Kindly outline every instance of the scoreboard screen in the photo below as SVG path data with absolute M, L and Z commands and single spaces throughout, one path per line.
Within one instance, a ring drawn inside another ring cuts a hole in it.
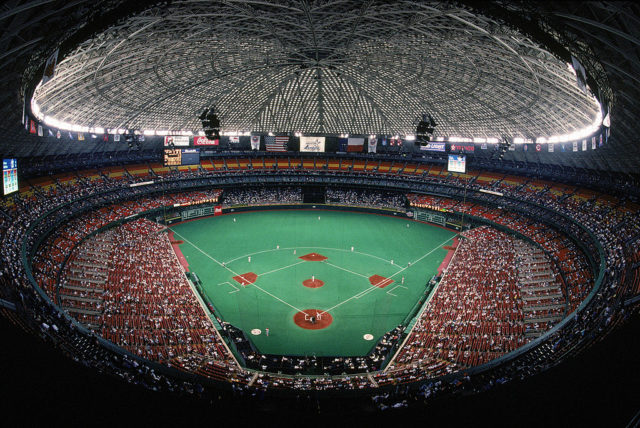
M 466 155 L 454 155 L 450 154 L 448 157 L 448 171 L 453 172 L 466 173 Z
M 182 154 L 181 149 L 164 149 L 164 166 L 178 166 L 182 165 Z
M 182 158 L 182 165 L 196 165 L 200 163 L 200 153 L 199 149 L 182 149 L 182 154 L 181 152 Z
M 196 165 L 200 163 L 200 153 L 199 149 L 164 149 L 164 166 Z
M 18 191 L 18 178 L 17 163 L 17 159 L 13 158 L 3 159 L 3 165 L 2 169 L 3 177 L 3 195 L 5 195 Z

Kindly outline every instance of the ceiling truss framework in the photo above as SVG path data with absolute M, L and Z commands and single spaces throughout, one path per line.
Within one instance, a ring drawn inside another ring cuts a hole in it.
M 215 106 L 224 131 L 378 134 L 413 134 L 421 113 L 430 113 L 438 124 L 435 135 L 473 137 L 523 136 L 528 138 L 570 133 L 590 125 L 599 110 L 592 97 L 579 90 L 571 68 L 534 42 L 501 22 L 449 3 L 354 1 L 291 1 L 275 3 L 247 1 L 203 2 L 199 1 L 172 1 L 169 6 L 153 7 L 123 19 L 79 45 L 58 64 L 55 77 L 33 94 L 43 114 L 65 122 L 92 127 L 162 130 L 200 130 L 199 114 L 205 106 Z

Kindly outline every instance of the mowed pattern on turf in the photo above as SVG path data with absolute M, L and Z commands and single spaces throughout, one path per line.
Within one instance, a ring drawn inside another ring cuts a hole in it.
M 367 354 L 378 339 L 401 322 L 424 293 L 426 281 L 434 274 L 447 252 L 442 247 L 450 243 L 455 234 L 448 230 L 398 217 L 348 212 L 308 210 L 290 211 L 261 211 L 207 218 L 172 226 L 177 238 L 185 241 L 180 247 L 192 270 L 198 274 L 208 296 L 214 303 L 221 318 L 246 332 L 256 328 L 270 331 L 269 335 L 251 336 L 252 340 L 261 353 L 272 354 L 330 356 L 336 355 L 353 356 Z M 334 320 L 326 329 L 312 330 L 302 329 L 294 323 L 293 317 L 298 311 L 311 308 L 328 311 Z M 254 284 L 242 286 L 232 278 L 249 272 L 259 275 Z M 392 283 L 383 288 L 372 286 L 369 279 L 373 274 L 392 279 Z M 317 253 L 328 258 L 323 261 L 305 261 L 299 257 L 309 253 Z M 323 280 L 324 286 L 316 288 L 305 287 L 302 282 L 312 278 Z M 365 341 L 362 336 L 368 333 L 374 335 L 375 341 Z

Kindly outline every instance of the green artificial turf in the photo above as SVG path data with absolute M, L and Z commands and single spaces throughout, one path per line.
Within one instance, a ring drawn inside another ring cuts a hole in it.
M 189 269 L 199 276 L 206 294 L 214 304 L 220 317 L 246 333 L 261 353 L 293 355 L 344 356 L 366 355 L 384 333 L 400 324 L 425 292 L 425 284 L 436 272 L 447 252 L 442 247 L 451 243 L 455 233 L 438 227 L 399 217 L 340 211 L 298 210 L 294 211 L 259 211 L 205 218 L 172 226 L 176 239 L 185 241 L 180 247 L 189 264 Z M 334 320 L 327 328 L 316 330 L 304 329 L 293 322 L 294 313 L 311 309 L 327 311 Z M 368 278 L 373 275 L 391 278 L 394 282 L 383 288 L 373 287 Z M 258 274 L 256 282 L 245 287 L 232 278 L 251 272 Z M 324 261 L 304 261 L 298 257 L 315 252 L 328 258 Z M 324 281 L 324 286 L 317 288 L 304 287 L 303 280 L 314 278 Z M 364 334 L 373 334 L 374 340 L 364 340 Z M 253 329 L 262 330 L 260 335 L 250 334 Z

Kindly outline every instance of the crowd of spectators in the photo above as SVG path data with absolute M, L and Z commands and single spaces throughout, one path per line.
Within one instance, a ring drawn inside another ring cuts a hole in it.
M 133 199 L 142 192 L 129 185 L 140 181 L 144 178 L 115 179 L 99 172 L 83 175 L 71 175 L 62 179 L 52 178 L 42 185 L 36 185 L 3 199 L 0 205 L 0 255 L 2 262 L 0 273 L 0 296 L 16 304 L 16 317 L 21 327 L 37 335 L 75 360 L 100 371 L 112 374 L 132 383 L 143 385 L 151 389 L 171 391 L 191 394 L 202 389 L 198 384 L 163 373 L 163 368 L 154 367 L 119 350 L 113 350 L 101 343 L 97 335 L 89 331 L 84 331 L 33 287 L 22 261 L 22 245 L 24 240 L 29 258 L 30 248 L 35 248 L 37 231 L 47 236 L 32 258 L 33 274 L 40 286 L 57 304 L 62 301 L 55 289 L 58 273 L 69 250 L 87 234 L 109 222 L 140 211 L 190 198 L 185 193 L 149 197 L 146 204 L 130 203 L 103 209 L 98 213 L 86 209 L 107 204 L 112 201 Z M 72 272 L 87 279 L 100 277 L 103 270 L 90 267 L 79 272 Z M 196 201 L 201 197 L 218 197 L 220 190 L 192 193 Z M 71 289 L 62 297 L 94 297 L 75 294 Z M 49 235 L 49 229 L 54 228 L 65 221 L 69 222 Z M 69 306 L 82 301 L 65 298 L 65 303 Z M 26 235 L 31 226 L 36 226 L 34 235 Z M 82 220 L 74 216 L 86 214 Z M 47 212 L 55 212 L 51 215 L 44 217 Z
M 568 312 L 572 311 L 582 302 L 594 285 L 593 273 L 589 269 L 589 264 L 586 256 L 569 237 L 558 230 L 551 228 L 519 211 L 509 211 L 501 209 L 497 206 L 491 207 L 475 202 L 464 202 L 445 197 L 437 197 L 429 195 L 409 194 L 408 199 L 412 205 L 420 207 L 431 207 L 436 210 L 441 209 L 452 212 L 461 212 L 469 215 L 486 219 L 520 233 L 540 245 L 551 257 L 555 262 L 551 269 L 559 269 L 566 286 L 565 297 L 569 304 Z
M 221 190 L 215 189 L 204 191 L 189 191 L 182 193 L 167 193 L 150 196 L 143 196 L 133 200 L 126 200 L 110 204 L 104 204 L 105 206 L 76 215 L 66 222 L 64 228 L 60 228 L 57 233 L 48 235 L 33 257 L 33 267 L 34 275 L 41 284 L 43 289 L 53 297 L 55 293 L 54 287 L 58 279 L 58 272 L 69 252 L 82 238 L 112 222 L 132 216 L 142 212 L 164 207 L 170 207 L 177 203 L 194 202 L 205 200 L 216 200 Z
M 237 188 L 229 189 L 224 192 L 224 202 L 226 206 L 248 205 L 300 204 L 303 199 L 302 189 L 298 187 L 253 187 L 251 188 Z M 381 208 L 387 208 L 399 210 L 404 208 L 406 204 L 406 197 L 402 194 L 397 192 L 368 190 L 364 189 L 342 189 L 326 188 L 326 203 L 332 204 Z
M 246 363 L 246 367 L 257 370 L 274 373 L 281 373 L 295 375 L 339 375 L 375 372 L 381 369 L 384 362 L 390 357 L 392 352 L 396 347 L 405 330 L 404 326 L 399 326 L 384 334 L 375 345 L 368 355 L 349 357 L 339 356 L 321 357 L 313 355 L 302 356 L 280 355 L 269 355 L 258 353 L 250 344 L 246 336 L 229 324 L 223 322 L 223 328 L 229 336 L 233 338 Z
M 483 225 L 465 232 L 453 258 L 435 292 L 419 319 L 405 345 L 389 370 L 401 370 L 407 367 L 421 366 L 427 368 L 419 375 L 431 376 L 435 373 L 450 373 L 457 370 L 486 363 L 525 344 L 522 302 L 517 282 L 516 255 L 514 244 L 516 238 Z
M 243 205 L 263 205 L 286 204 L 297 204 L 302 203 L 302 191 L 300 187 L 261 187 L 259 188 L 238 188 L 226 190 L 224 194 L 224 204 L 228 206 Z
M 135 357 L 140 348 L 143 356 L 167 362 L 169 354 L 153 347 L 159 338 L 143 335 L 139 342 L 125 338 L 125 333 L 140 326 L 117 322 L 106 327 L 100 324 L 100 317 L 124 314 L 110 312 L 105 297 L 110 271 L 97 266 L 67 271 L 69 279 L 82 280 L 68 285 L 79 287 L 82 282 L 94 284 L 94 289 L 74 300 L 73 288 L 61 293 L 57 286 L 60 272 L 71 249 L 85 236 L 110 222 L 179 200 L 180 180 L 203 184 L 210 173 L 201 169 L 154 174 L 149 167 L 149 175 L 99 171 L 52 179 L 45 184 L 35 185 L 1 201 L 0 210 L 0 255 L 2 262 L 0 273 L 0 297 L 17 304 L 20 315 L 41 337 L 83 363 L 153 389 L 199 391 L 201 387 Z M 584 194 L 569 185 L 563 187 L 526 178 L 512 180 L 507 177 L 486 177 L 479 173 L 458 175 L 424 169 L 421 173 L 390 173 L 394 180 L 409 183 L 419 180 L 424 191 L 447 196 L 435 201 L 452 210 L 486 218 L 523 234 L 542 246 L 552 259 L 551 272 L 560 272 L 569 317 L 540 344 L 513 354 L 496 369 L 426 381 L 420 388 L 394 387 L 380 403 L 416 401 L 462 390 L 485 390 L 497 384 L 542 370 L 558 362 L 562 357 L 579 351 L 626 317 L 625 298 L 638 292 L 638 243 L 640 239 L 637 205 L 623 198 L 612 200 L 598 193 Z M 481 363 L 516 348 L 525 341 L 522 313 L 513 309 L 519 289 L 512 287 L 518 278 L 512 274 L 489 270 L 477 274 L 496 275 L 489 278 L 501 287 L 497 290 L 477 284 L 475 295 L 466 289 L 459 295 L 472 297 L 470 305 L 478 303 L 476 316 L 499 309 L 506 317 L 500 321 L 490 321 L 475 341 L 481 345 L 477 353 L 465 348 L 464 335 L 474 331 L 478 320 L 468 317 L 467 306 L 456 307 L 460 317 L 449 314 L 435 293 L 433 305 L 440 304 L 440 315 L 445 316 L 438 332 L 449 332 L 456 338 L 434 343 L 441 356 L 461 368 Z M 445 374 L 452 370 L 439 370 L 440 362 L 411 364 L 417 357 L 403 349 L 394 369 L 369 376 L 360 374 L 338 377 L 289 377 L 263 373 L 256 377 L 237 368 L 220 365 L 216 359 L 225 352 L 196 334 L 203 347 L 173 359 L 172 366 L 198 373 L 232 373 L 236 387 L 315 389 L 355 389 L 404 383 L 425 378 L 424 373 Z M 134 354 L 122 353 L 107 346 L 93 333 L 84 331 L 64 315 L 34 287 L 22 259 L 23 241 L 37 283 L 57 303 L 83 310 L 78 319 L 101 334 L 114 326 L 119 336 L 112 340 L 137 344 L 129 348 Z M 235 197 L 232 190 L 225 193 L 225 203 L 250 204 L 301 201 L 300 188 L 284 188 L 282 192 L 262 196 L 240 189 Z M 132 308 L 133 300 L 147 297 L 144 291 L 117 301 L 121 308 Z M 514 262 L 498 251 L 495 257 L 496 266 Z M 159 178 L 163 184 L 134 187 L 129 185 Z M 600 289 L 591 291 L 601 264 L 602 270 Z M 500 192 L 503 196 L 479 193 L 480 189 Z M 344 176 L 357 176 L 353 171 L 333 171 Z M 588 294 L 594 296 L 589 305 L 581 303 Z M 490 293 L 502 293 L 510 300 L 501 300 Z M 116 251 L 105 242 L 101 251 Z M 491 296 L 495 299 L 486 309 L 482 306 Z M 165 304 L 159 295 L 153 306 Z M 385 174 L 380 174 L 380 185 L 386 184 Z M 456 295 L 444 282 L 440 287 Z M 508 339 L 494 338 L 498 331 Z M 151 190 L 157 192 L 152 196 L 144 196 Z M 561 229 L 578 239 L 572 240 Z M 422 324 L 411 335 L 420 333 Z
M 404 208 L 406 204 L 406 197 L 402 194 L 396 192 L 382 191 L 374 191 L 363 189 L 353 190 L 355 189 L 339 189 L 327 188 L 326 193 L 326 203 L 355 206 L 362 206 L 382 208 L 389 208 L 399 210 Z
M 101 343 L 97 335 L 85 331 L 65 317 L 62 312 L 33 287 L 21 261 L 21 245 L 26 236 L 28 247 L 34 244 L 33 238 L 26 235 L 27 230 L 34 224 L 36 219 L 59 206 L 74 202 L 74 207 L 79 210 L 86 205 L 78 199 L 97 193 L 110 190 L 109 180 L 97 177 L 93 179 L 76 177 L 63 183 L 55 180 L 45 188 L 35 187 L 2 200 L 0 210 L 3 220 L 0 226 L 0 247 L 2 262 L 0 273 L 1 292 L 4 297 L 16 303 L 15 319 L 19 319 L 21 327 L 37 335 L 43 340 L 85 366 L 92 367 L 97 371 L 118 377 L 128 382 L 154 390 L 161 390 L 194 395 L 203 389 L 200 385 L 164 372 L 162 368 L 151 365 L 119 350 L 114 350 Z M 52 260 L 47 253 L 39 256 L 52 275 L 60 262 L 56 254 Z M 55 226 L 55 219 L 45 219 L 42 230 Z M 73 212 L 69 209 L 62 209 L 65 218 Z
M 63 277 L 62 290 L 72 287 L 74 292 L 86 290 L 87 294 L 78 296 L 74 303 L 84 303 L 79 314 L 96 314 L 91 323 L 102 337 L 141 357 L 154 361 L 169 363 L 174 359 L 194 353 L 209 358 L 223 360 L 227 359 L 227 352 L 217 335 L 213 325 L 198 302 L 171 247 L 167 235 L 161 232 L 163 227 L 142 218 L 91 237 L 78 246 L 68 264 L 67 276 Z M 89 267 L 79 279 L 77 266 Z

